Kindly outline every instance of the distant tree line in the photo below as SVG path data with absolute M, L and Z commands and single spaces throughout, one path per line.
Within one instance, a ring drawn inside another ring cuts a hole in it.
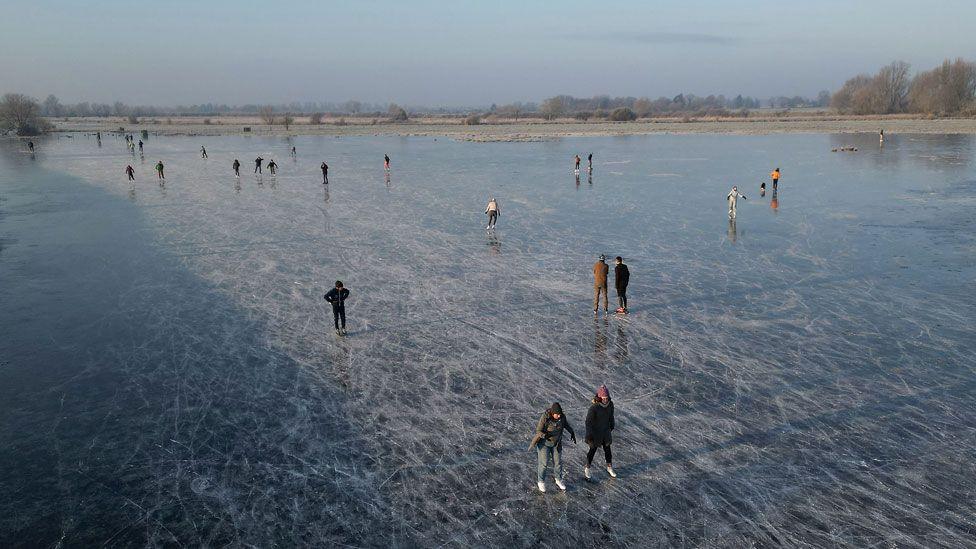
M 976 114 L 976 64 L 962 59 L 951 61 L 947 59 L 939 67 L 910 76 L 910 65 L 899 60 L 881 68 L 875 75 L 862 74 L 849 79 L 832 97 L 830 105 L 842 113 L 857 114 L 880 114 L 913 113 L 943 116 Z
M 672 98 L 662 97 L 653 100 L 646 97 L 612 97 L 605 95 L 600 95 L 589 98 L 579 98 L 567 95 L 560 95 L 549 98 L 542 102 L 538 112 L 548 120 L 568 116 L 580 119 L 599 118 L 614 120 L 625 120 L 640 117 L 667 116 L 690 114 L 698 116 L 728 116 L 731 110 L 737 111 L 760 108 L 762 104 L 759 99 L 740 95 L 731 98 L 721 95 L 697 96 L 693 94 L 678 94 Z M 829 99 L 829 92 L 822 92 L 818 100 L 811 100 L 800 97 L 790 98 L 774 98 L 769 100 L 770 106 L 789 107 L 824 106 Z M 821 106 L 818 101 L 825 102 Z

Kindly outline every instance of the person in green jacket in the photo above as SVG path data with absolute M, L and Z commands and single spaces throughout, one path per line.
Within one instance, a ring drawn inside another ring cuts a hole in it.
M 537 452 L 537 485 L 541 493 L 546 491 L 544 479 L 549 459 L 553 461 L 553 470 L 555 483 L 561 491 L 567 489 L 562 479 L 563 473 L 561 461 L 562 440 L 563 430 L 569 431 L 573 443 L 577 443 L 575 434 L 562 412 L 559 402 L 554 402 L 544 413 L 538 422 L 535 435 L 528 449 L 536 448 Z
M 164 171 L 164 165 L 162 161 L 158 161 L 158 162 L 155 167 L 157 174 L 159 180 L 165 180 Z

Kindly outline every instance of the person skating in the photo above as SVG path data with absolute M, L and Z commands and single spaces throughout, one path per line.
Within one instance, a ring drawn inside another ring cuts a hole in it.
M 579 154 L 575 155 L 575 173 L 579 173 L 580 169 L 581 159 L 579 155 L 577 155 Z
M 335 287 L 325 294 L 324 299 L 331 304 L 334 317 L 334 324 L 337 335 L 346 335 L 346 321 L 344 303 L 350 293 L 348 289 L 345 289 L 342 282 L 337 280 L 335 283 Z
M 205 159 L 208 158 L 207 152 L 204 146 L 201 146 L 201 158 Z
M 766 186 L 765 181 L 762 181 L 760 187 L 760 196 L 763 197 L 765 196 L 766 190 Z
M 626 292 L 630 275 L 628 266 L 624 264 L 621 256 L 615 257 L 615 266 L 614 270 L 615 276 L 615 287 L 618 298 L 618 306 L 617 313 L 627 313 L 627 299 Z
M 291 156 L 293 157 L 297 157 L 297 153 L 296 148 L 294 145 L 291 149 Z
M 561 460 L 563 430 L 568 431 L 574 444 L 577 443 L 575 433 L 563 413 L 559 402 L 554 402 L 543 414 L 537 425 L 535 435 L 529 445 L 530 450 L 534 448 L 537 450 L 537 485 L 541 493 L 546 491 L 544 480 L 548 462 L 551 458 L 553 465 L 553 474 L 555 483 L 560 490 L 567 490 L 563 480 L 563 472 Z
M 144 144 L 142 140 L 140 139 L 138 142 L 138 148 L 141 155 L 144 151 Z
M 165 180 L 164 171 L 164 165 L 162 161 L 158 161 L 155 167 L 157 174 L 159 180 Z
M 254 173 L 262 174 L 262 166 L 263 158 L 259 156 L 255 160 L 255 166 Z
M 128 179 L 128 181 L 134 181 L 135 179 L 134 174 L 134 170 L 131 165 L 127 165 L 125 169 Z
M 598 448 L 603 448 L 607 472 L 613 479 L 617 476 L 612 467 L 612 453 L 611 449 L 612 437 L 612 431 L 615 427 L 614 414 L 614 405 L 610 397 L 608 389 L 605 385 L 601 385 L 592 401 L 586 417 L 585 426 L 586 432 L 584 440 L 589 445 L 584 470 L 584 478 L 588 480 L 591 478 L 591 468 L 593 459 Z
M 593 154 L 589 152 L 588 157 L 588 171 L 591 172 L 593 171 L 593 162 L 592 164 L 593 158 Z
M 737 207 L 737 198 L 747 199 L 746 196 L 739 193 L 736 186 L 733 186 L 727 197 L 728 204 L 729 208 L 728 214 L 730 219 L 734 219 L 736 217 Z
M 34 144 L 32 140 L 29 140 L 27 144 L 28 149 L 31 154 L 33 154 L 35 152 L 35 148 Z
M 320 167 L 322 172 L 323 180 L 323 184 L 328 184 L 328 172 L 329 168 L 327 163 L 326 162 L 322 162 Z
M 594 281 L 594 293 L 593 306 L 594 316 L 598 313 L 599 298 L 602 292 L 604 311 L 606 315 L 608 313 L 607 277 L 608 279 L 609 266 L 605 263 L 606 259 L 605 255 L 601 255 L 593 267 Z
M 234 163 L 233 161 L 232 167 L 234 171 L 236 177 L 239 178 L 240 176 L 239 170 L 241 165 L 238 159 L 235 158 Z
M 390 159 L 389 157 L 386 153 L 384 156 L 384 167 L 387 172 L 391 171 L 390 170 Z
M 772 181 L 772 185 L 773 191 L 776 191 L 778 187 L 778 182 L 781 176 L 780 168 L 776 167 L 770 175 Z
M 494 228 L 497 221 L 497 218 L 500 212 L 496 199 L 493 196 L 488 203 L 485 212 L 488 216 L 488 225 L 486 226 L 486 230 L 490 230 Z
M 271 159 L 268 164 L 267 167 L 268 167 L 271 174 L 271 175 L 275 175 L 276 173 L 277 164 L 275 163 L 273 159 Z
M 882 128 L 879 132 L 879 144 L 882 148 L 884 145 L 884 139 L 885 139 L 884 135 L 884 131 Z

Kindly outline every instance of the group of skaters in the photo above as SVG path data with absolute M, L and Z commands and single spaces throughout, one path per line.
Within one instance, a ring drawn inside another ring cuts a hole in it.
M 730 220 L 736 219 L 737 213 L 737 202 L 739 198 L 745 200 L 748 198 L 739 192 L 737 186 L 733 186 L 726 198 L 728 205 L 728 216 Z M 776 167 L 770 174 L 772 186 L 773 199 L 775 200 L 778 189 L 778 185 L 781 175 L 780 168 Z M 766 192 L 766 184 L 765 180 L 760 183 L 760 196 L 765 196 Z
M 555 484 L 561 490 L 566 490 L 561 456 L 564 431 L 568 432 L 573 443 L 577 445 L 577 438 L 559 402 L 553 402 L 551 406 L 545 410 L 537 424 L 534 435 L 529 445 L 529 450 L 535 449 L 537 453 L 537 485 L 540 492 L 546 492 L 545 478 L 549 462 L 552 461 L 552 470 Z M 598 449 L 602 448 L 605 460 L 607 474 L 613 478 L 617 476 L 612 465 L 612 432 L 615 428 L 614 405 L 606 386 L 601 384 L 591 402 L 585 420 L 585 430 L 584 441 L 588 446 L 583 472 L 584 479 L 588 481 L 592 479 L 592 463 Z

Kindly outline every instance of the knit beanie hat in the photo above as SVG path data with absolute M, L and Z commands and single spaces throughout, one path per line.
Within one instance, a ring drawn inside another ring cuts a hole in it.
M 601 399 L 610 397 L 609 392 L 606 386 L 605 385 L 601 385 L 597 391 L 597 397 Z

